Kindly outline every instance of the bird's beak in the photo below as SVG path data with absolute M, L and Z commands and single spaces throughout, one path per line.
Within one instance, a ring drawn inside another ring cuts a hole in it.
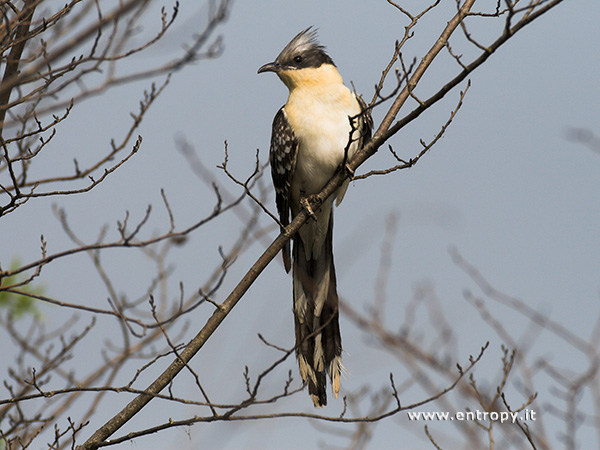
M 276 73 L 282 70 L 282 66 L 277 63 L 273 62 L 264 65 L 259 68 L 257 72 L 258 74 L 266 72 L 274 72 Z

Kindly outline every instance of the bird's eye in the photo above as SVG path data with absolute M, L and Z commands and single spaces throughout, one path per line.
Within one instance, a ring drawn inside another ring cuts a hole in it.
M 303 57 L 300 55 L 298 55 L 294 57 L 294 62 L 298 64 L 302 62 L 303 61 Z

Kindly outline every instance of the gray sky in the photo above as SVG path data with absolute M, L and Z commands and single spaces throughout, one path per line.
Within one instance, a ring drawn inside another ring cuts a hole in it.
M 398 330 L 416 288 L 433 288 L 446 319 L 455 329 L 462 366 L 487 340 L 491 341 L 480 373 L 495 372 L 500 363 L 500 340 L 462 295 L 465 288 L 481 296 L 474 283 L 452 261 L 448 248 L 455 248 L 494 285 L 587 339 L 598 317 L 600 288 L 600 213 L 599 190 L 600 154 L 567 139 L 569 126 L 599 132 L 600 104 L 598 42 L 599 2 L 568 1 L 522 31 L 470 77 L 472 85 L 459 112 L 442 139 L 414 168 L 352 183 L 341 207 L 336 211 L 335 248 L 339 292 L 356 310 L 365 311 L 372 302 L 386 221 L 391 214 L 398 220 L 387 297 L 386 326 Z M 84 196 L 38 201 L 35 208 L 24 207 L 0 221 L 0 236 L 18 232 L 19 240 L 0 240 L 1 255 L 18 255 L 24 262 L 38 257 L 40 234 L 44 234 L 51 252 L 70 247 L 51 211 L 52 202 L 66 209 L 74 228 L 87 240 L 95 239 L 103 223 L 115 224 L 129 210 L 133 218 L 141 219 L 148 203 L 154 204 L 153 231 L 169 226 L 160 204 L 160 188 L 164 188 L 181 228 L 210 212 L 215 196 L 193 174 L 174 144 L 177 136 L 184 136 L 221 182 L 228 183 L 216 166 L 223 161 L 223 141 L 228 140 L 231 170 L 243 179 L 252 171 L 256 148 L 266 162 L 273 115 L 286 100 L 286 87 L 273 75 L 256 75 L 257 68 L 273 59 L 295 34 L 310 25 L 318 26 L 320 37 L 346 81 L 368 100 L 407 21 L 383 0 L 365 2 L 264 0 L 234 2 L 228 22 L 220 28 L 226 50 L 218 60 L 201 62 L 176 74 L 139 129 L 144 140 L 141 151 L 105 183 Z M 243 389 L 243 366 L 264 367 L 277 356 L 255 338 L 258 332 L 279 345 L 292 347 L 291 283 L 278 260 L 269 266 L 193 363 L 211 391 L 231 390 L 231 400 Z M 343 447 L 349 441 L 321 433 L 319 426 L 297 418 L 274 421 L 202 425 L 147 437 L 118 448 L 315 448 L 322 442 Z M 147 82 L 120 88 L 78 106 L 57 139 L 57 154 L 48 155 L 47 171 L 70 163 L 74 154 L 81 161 L 103 152 L 111 137 L 120 138 Z M 386 386 L 390 372 L 407 375 L 399 362 L 373 349 L 362 333 L 342 317 L 341 322 L 348 376 L 342 383 L 342 395 L 367 384 Z M 229 215 L 192 235 L 190 244 L 177 253 L 174 296 L 179 279 L 194 289 L 202 275 L 219 261 L 217 245 L 231 246 L 229 235 L 244 226 Z M 46 268 L 43 280 L 50 294 L 69 301 L 105 306 L 106 296 L 83 255 Z M 402 157 L 410 158 L 420 151 L 419 139 L 432 140 L 458 101 L 458 89 L 389 142 Z M 405 413 L 377 425 L 368 448 L 427 448 L 422 423 L 408 424 Z M 204 10 L 183 1 L 176 33 L 154 50 L 157 58 L 179 50 L 181 42 L 189 38 Z M 531 353 L 580 372 L 587 367 L 579 355 L 565 354 L 556 339 L 542 331 Z M 421 58 L 450 16 L 439 14 L 424 22 L 404 51 L 406 59 Z M 120 261 L 121 255 L 113 253 L 117 290 L 127 293 L 132 279 L 144 284 L 143 262 Z M 448 57 L 441 57 L 422 82 L 423 97 L 457 70 Z M 258 241 L 232 268 L 218 299 L 225 296 L 265 246 Z M 488 306 L 517 341 L 528 323 L 513 311 L 488 301 Z M 152 423 L 193 415 L 189 409 L 163 412 L 149 407 Z M 305 395 L 275 406 L 275 411 L 313 410 Z M 394 164 L 383 147 L 358 173 Z M 581 449 L 597 443 L 597 432 L 584 426 L 578 436 Z M 538 406 L 558 401 L 540 380 Z M 417 324 L 425 342 L 433 332 L 420 310 Z M 296 362 L 290 358 L 279 372 L 283 381 L 289 368 L 298 380 Z M 98 426 L 123 406 L 116 400 L 115 409 L 98 412 Z M 440 434 L 451 433 L 452 424 L 439 422 L 429 426 Z M 561 446 L 559 425 L 549 433 L 555 447 Z M 324 413 L 338 415 L 341 402 L 331 401 Z M 376 126 L 387 105 L 374 111 Z M 402 400 L 408 403 L 420 399 L 417 391 Z M 196 311 L 198 328 L 204 323 L 204 312 Z M 480 36 L 492 36 L 494 31 L 481 27 Z M 60 320 L 50 309 L 46 320 Z M 104 321 L 102 326 L 115 327 L 114 321 Z M 404 2 L 409 9 L 422 2 Z

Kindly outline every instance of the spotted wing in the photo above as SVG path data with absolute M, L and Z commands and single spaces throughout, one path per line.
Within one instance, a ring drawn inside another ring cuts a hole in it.
M 280 218 L 280 222 L 284 227 L 288 225 L 290 220 L 290 203 L 291 191 L 290 193 L 291 180 L 295 169 L 298 145 L 298 141 L 286 117 L 285 111 L 281 108 L 276 115 L 273 122 L 270 151 L 270 158 L 271 172 L 276 195 L 276 203 Z M 285 269 L 288 273 L 291 269 L 290 250 L 290 245 L 288 241 L 282 251 Z
M 356 97 L 361 109 L 362 114 L 361 117 L 361 128 L 360 133 L 361 135 L 359 144 L 359 148 L 361 148 L 369 142 L 371 138 L 373 126 L 373 122 L 370 110 L 361 96 L 357 95 Z

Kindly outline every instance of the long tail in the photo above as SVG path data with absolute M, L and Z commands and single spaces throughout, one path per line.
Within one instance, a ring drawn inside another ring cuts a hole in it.
M 305 252 L 305 245 L 299 235 L 294 238 L 293 253 L 293 280 L 296 352 L 302 378 L 307 383 L 310 395 L 316 407 L 325 406 L 327 402 L 326 385 L 326 374 L 329 373 L 334 397 L 338 398 L 341 369 L 341 353 L 342 349 L 339 323 L 338 298 L 332 245 L 333 215 L 330 213 L 327 233 L 320 251 Z

